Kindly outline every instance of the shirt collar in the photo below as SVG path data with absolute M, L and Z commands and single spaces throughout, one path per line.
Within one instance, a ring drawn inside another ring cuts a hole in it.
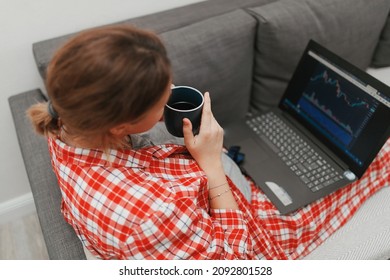
M 144 145 L 143 147 L 129 150 L 118 150 L 110 149 L 106 154 L 102 150 L 79 148 L 75 148 L 67 145 L 60 140 L 49 138 L 49 147 L 52 152 L 52 156 L 56 158 L 59 161 L 65 161 L 68 163 L 82 166 L 93 165 L 122 167 L 137 168 L 148 168 L 153 160 L 157 159 L 160 160 L 173 156 L 176 154 L 185 155 L 189 155 L 187 149 L 183 146 L 174 144 L 158 145 Z

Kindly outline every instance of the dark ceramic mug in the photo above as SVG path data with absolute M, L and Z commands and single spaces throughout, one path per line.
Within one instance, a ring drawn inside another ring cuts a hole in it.
M 204 101 L 203 94 L 198 90 L 192 87 L 186 86 L 176 86 L 172 88 L 172 92 L 170 97 L 165 107 L 164 112 L 164 121 L 167 129 L 169 133 L 176 137 L 183 137 L 183 119 L 187 118 L 191 121 L 193 133 L 196 134 L 200 131 L 199 130 Z

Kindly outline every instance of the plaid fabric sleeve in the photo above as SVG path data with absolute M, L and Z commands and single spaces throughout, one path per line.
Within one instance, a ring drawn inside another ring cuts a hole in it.
M 227 209 L 211 209 L 210 212 L 212 218 L 213 216 L 213 222 L 216 227 L 218 227 L 221 225 L 222 230 L 223 230 L 225 243 L 224 244 L 224 249 L 227 253 L 225 255 L 224 259 L 229 259 L 229 254 L 232 257 L 240 259 L 248 259 L 248 257 L 251 253 L 251 248 L 250 243 L 246 242 L 249 240 L 248 232 L 248 228 L 246 223 L 245 214 L 240 211 L 236 211 Z
M 132 228 L 128 235 L 126 241 L 121 243 L 119 250 L 120 258 L 125 259 L 230 259 L 245 258 L 246 245 L 245 244 L 247 230 L 240 211 L 232 211 L 228 210 L 212 211 L 212 217 L 202 208 L 197 207 L 192 200 L 184 198 L 180 198 L 170 202 L 164 202 L 165 206 L 157 211 L 141 224 Z

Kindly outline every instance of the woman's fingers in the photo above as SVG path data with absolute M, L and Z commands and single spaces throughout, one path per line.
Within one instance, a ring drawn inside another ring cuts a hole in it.
M 186 118 L 184 118 L 183 121 L 183 133 L 185 145 L 188 147 L 189 146 L 194 142 L 194 136 L 192 130 L 192 124 L 190 120 Z
M 211 109 L 211 100 L 208 92 L 207 91 L 204 95 L 204 102 L 202 114 L 201 125 L 201 129 L 207 130 L 210 128 L 213 117 Z

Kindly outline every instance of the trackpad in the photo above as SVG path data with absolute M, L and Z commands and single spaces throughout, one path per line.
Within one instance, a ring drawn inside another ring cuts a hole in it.
M 284 205 L 285 206 L 289 205 L 292 203 L 292 199 L 289 194 L 288 194 L 284 188 L 273 182 L 269 181 L 265 182 L 265 183 L 269 188 L 278 198 Z

